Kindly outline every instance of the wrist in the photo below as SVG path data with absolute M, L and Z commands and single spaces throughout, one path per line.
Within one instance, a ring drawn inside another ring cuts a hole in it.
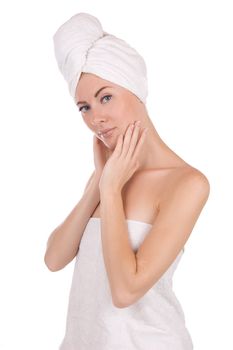
M 117 197 L 115 196 L 121 195 L 121 190 L 120 188 L 116 188 L 112 187 L 111 188 L 107 187 L 102 187 L 104 188 L 100 188 L 100 197 Z
M 95 170 L 94 177 L 97 181 L 98 180 L 101 178 L 102 172 L 103 171 L 99 171 Z

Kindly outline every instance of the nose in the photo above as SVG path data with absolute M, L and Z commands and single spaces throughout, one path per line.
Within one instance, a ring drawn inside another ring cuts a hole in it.
M 95 127 L 100 124 L 103 123 L 105 123 L 107 119 L 105 115 L 98 109 L 93 109 L 92 112 L 91 120 L 91 124 L 94 128 Z

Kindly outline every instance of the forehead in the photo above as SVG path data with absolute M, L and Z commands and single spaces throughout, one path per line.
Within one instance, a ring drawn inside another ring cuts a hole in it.
M 77 94 L 79 95 L 88 91 L 90 91 L 94 90 L 99 87 L 104 86 L 115 86 L 115 84 L 104 79 L 103 79 L 100 77 L 91 73 L 82 73 L 76 88 L 76 96 Z
M 88 99 L 95 95 L 98 90 L 103 87 L 107 86 L 115 89 L 115 92 L 120 94 L 125 93 L 126 89 L 114 83 L 104 79 L 94 74 L 90 73 L 86 73 L 82 72 L 81 76 L 77 85 L 76 90 L 75 97 L 76 101 L 78 101 L 83 100 L 87 98 Z

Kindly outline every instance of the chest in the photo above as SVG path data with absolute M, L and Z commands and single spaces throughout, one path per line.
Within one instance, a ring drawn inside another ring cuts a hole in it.
M 158 214 L 159 208 L 159 203 L 162 196 L 166 187 L 168 181 L 169 181 L 166 175 L 166 172 L 163 173 L 150 170 L 139 174 L 131 179 L 127 183 L 122 190 L 122 196 L 123 206 L 125 214 L 126 219 L 128 219 L 145 222 L 146 223 L 153 224 Z M 100 217 L 100 201 L 99 203 L 91 217 Z

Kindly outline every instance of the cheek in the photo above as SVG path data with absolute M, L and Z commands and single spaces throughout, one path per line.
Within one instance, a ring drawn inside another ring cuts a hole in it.
M 118 125 L 124 127 L 125 127 L 131 122 L 133 117 L 134 117 L 134 112 L 131 105 L 128 102 L 124 101 L 123 102 L 112 110 L 112 113 L 114 110 L 114 114 L 115 118 L 119 123 Z
M 90 123 L 89 118 L 84 116 L 83 119 L 83 121 L 85 125 L 89 130 L 90 131 L 94 133 L 95 133 L 93 125 Z

